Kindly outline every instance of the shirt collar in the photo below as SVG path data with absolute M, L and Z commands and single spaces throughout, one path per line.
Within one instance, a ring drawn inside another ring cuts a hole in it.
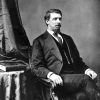
M 58 39 L 54 36 L 54 32 L 48 29 L 47 30 L 50 35 L 52 35 L 58 42 Z M 63 43 L 63 39 L 61 35 L 59 33 L 58 35 L 60 37 L 61 37 Z
M 48 33 L 52 35 L 53 37 L 54 32 L 48 29 L 47 28 Z

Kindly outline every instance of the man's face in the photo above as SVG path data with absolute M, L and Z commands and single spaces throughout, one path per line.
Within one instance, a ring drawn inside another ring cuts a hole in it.
M 51 31 L 59 30 L 61 26 L 61 24 L 62 16 L 58 13 L 50 13 L 50 19 L 46 21 L 47 25 L 48 25 L 48 29 L 53 30 Z

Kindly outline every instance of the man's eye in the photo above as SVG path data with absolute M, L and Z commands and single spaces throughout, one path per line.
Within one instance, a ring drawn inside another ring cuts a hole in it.
M 54 18 L 54 20 L 57 20 L 57 18 Z
M 62 19 L 63 18 L 59 18 L 60 22 Z
M 52 20 L 56 20 L 59 19 L 61 22 L 62 18 L 55 18 Z

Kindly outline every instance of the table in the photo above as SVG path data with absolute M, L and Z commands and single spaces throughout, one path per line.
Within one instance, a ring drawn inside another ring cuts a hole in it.
M 24 99 L 25 95 L 25 87 L 24 80 L 25 82 L 24 77 L 24 71 L 13 71 L 11 72 L 0 72 L 0 100 L 26 100 Z

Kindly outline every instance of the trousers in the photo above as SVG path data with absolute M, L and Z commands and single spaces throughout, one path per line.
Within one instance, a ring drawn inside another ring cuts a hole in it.
M 70 95 L 71 94 L 84 91 L 84 92 L 87 96 L 87 100 L 100 100 L 100 91 L 96 85 L 95 81 L 91 79 L 88 75 L 82 74 L 61 74 L 61 76 L 63 80 L 63 85 L 57 85 L 54 89 L 55 93 L 59 95 L 65 95 L 66 97 L 66 94 Z

